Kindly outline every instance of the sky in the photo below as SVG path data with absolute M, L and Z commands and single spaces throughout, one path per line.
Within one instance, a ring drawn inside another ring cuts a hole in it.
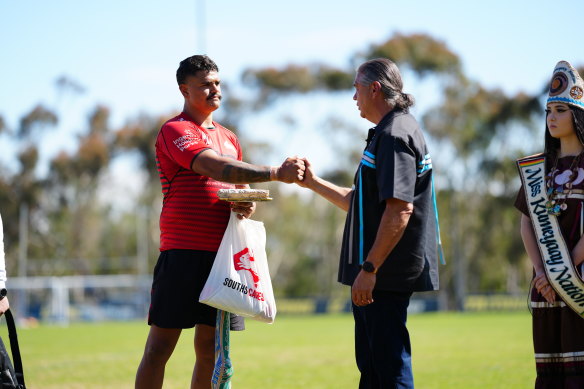
M 584 12 L 584 2 L 573 2 L 560 7 L 547 1 L 448 1 L 338 0 L 332 1 L 298 0 L 287 2 L 260 0 L 167 0 L 163 1 L 105 0 L 91 2 L 75 0 L 31 1 L 0 0 L 0 114 L 11 129 L 16 129 L 20 118 L 40 102 L 56 110 L 62 120 L 54 132 L 37 140 L 42 144 L 42 156 L 48 158 L 61 150 L 71 150 L 76 143 L 76 134 L 85 129 L 87 116 L 98 103 L 111 108 L 111 126 L 115 129 L 141 113 L 170 116 L 182 108 L 182 100 L 174 79 L 179 61 L 193 54 L 206 53 L 218 63 L 223 82 L 238 84 L 242 71 L 248 68 L 319 62 L 347 69 L 351 56 L 375 43 L 381 43 L 395 34 L 426 33 L 442 41 L 461 58 L 464 72 L 471 78 L 490 88 L 500 88 L 509 93 L 539 91 L 550 76 L 557 61 L 566 59 L 575 66 L 584 65 L 580 19 Z M 280 153 L 305 155 L 328 167 L 337 158 L 332 151 L 325 152 L 326 137 L 318 136 L 323 121 L 330 113 L 341 112 L 347 121 L 363 128 L 364 133 L 372 125 L 359 117 L 351 92 L 325 101 L 314 95 L 291 106 L 279 107 L 246 120 L 243 130 L 251 138 L 273 140 L 280 145 Z M 425 84 L 419 84 L 404 74 L 405 91 L 412 85 L 414 95 L 423 107 L 432 102 L 435 89 Z M 85 94 L 59 93 L 54 81 L 64 75 L 83 86 Z M 297 118 L 300 130 L 291 135 L 280 120 L 283 111 Z M 0 135 L 0 163 L 6 163 L 12 144 Z M 307 136 L 314 139 L 307 147 Z

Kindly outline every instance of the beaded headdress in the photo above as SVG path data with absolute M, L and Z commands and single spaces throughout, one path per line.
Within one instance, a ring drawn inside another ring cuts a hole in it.
M 554 70 L 550 85 L 547 103 L 564 103 L 584 110 L 584 82 L 578 73 L 576 69 L 571 66 L 567 61 L 559 61 Z

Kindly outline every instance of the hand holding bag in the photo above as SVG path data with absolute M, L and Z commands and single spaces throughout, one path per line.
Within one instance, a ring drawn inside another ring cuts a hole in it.
M 276 309 L 265 249 L 266 235 L 263 223 L 248 219 L 238 219 L 236 214 L 232 212 L 210 274 L 200 296 L 199 301 L 215 308 L 260 321 L 269 323 L 273 323 L 276 315 Z

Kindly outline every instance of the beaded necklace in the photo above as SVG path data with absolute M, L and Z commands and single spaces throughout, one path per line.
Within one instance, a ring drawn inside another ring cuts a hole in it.
M 575 157 L 571 164 L 569 169 L 571 173 L 567 181 L 556 188 L 554 184 L 554 179 L 556 175 L 559 156 L 556 157 L 554 167 L 546 176 L 546 181 L 548 200 L 546 203 L 546 207 L 548 214 L 559 216 L 561 212 L 566 210 L 568 206 L 566 202 L 573 189 L 573 183 L 578 176 L 578 164 L 584 152 L 582 152 L 577 156 Z

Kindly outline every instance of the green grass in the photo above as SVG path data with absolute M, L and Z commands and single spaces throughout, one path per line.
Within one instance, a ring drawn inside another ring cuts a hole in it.
M 410 315 L 409 327 L 412 340 L 414 372 L 416 387 L 421 389 L 444 388 L 453 389 L 529 388 L 533 387 L 535 373 L 531 341 L 530 318 L 528 313 L 485 313 L 477 314 L 438 313 Z M 354 361 L 352 315 L 339 314 L 316 316 L 279 316 L 273 325 L 248 320 L 246 332 L 232 332 L 231 349 L 235 372 L 233 388 L 323 389 L 357 388 L 358 374 Z M 74 324 L 68 327 L 46 326 L 18 330 L 27 382 L 29 389 L 133 388 L 134 375 L 141 356 L 148 329 L 146 323 L 129 322 L 123 323 Z M 192 346 L 193 330 L 185 330 L 166 370 L 165 388 L 188 388 L 194 359 Z M 8 343 L 6 329 L 2 327 L 2 338 Z

